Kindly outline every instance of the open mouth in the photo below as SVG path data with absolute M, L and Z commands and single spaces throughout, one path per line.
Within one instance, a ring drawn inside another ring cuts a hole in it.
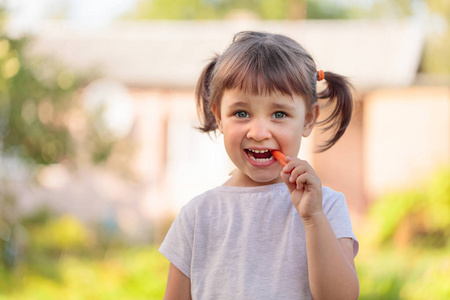
M 273 157 L 269 149 L 262 150 L 250 149 L 245 149 L 245 153 L 246 152 L 248 157 L 253 160 L 259 162 L 265 162 L 269 161 L 273 159 Z

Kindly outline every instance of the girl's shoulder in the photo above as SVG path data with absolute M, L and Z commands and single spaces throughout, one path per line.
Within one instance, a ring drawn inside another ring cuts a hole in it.
M 322 187 L 322 204 L 324 212 L 328 215 L 334 211 L 346 212 L 348 209 L 346 201 L 345 196 L 343 193 L 336 191 L 328 187 Z
M 196 210 L 200 207 L 204 205 L 209 199 L 214 198 L 216 187 L 212 189 L 208 190 L 196 196 L 190 200 L 181 208 L 181 212 L 192 212 Z
M 345 201 L 345 197 L 343 193 L 336 191 L 328 187 L 324 186 L 322 188 L 322 197 L 324 201 L 335 201 L 340 199 L 344 199 Z

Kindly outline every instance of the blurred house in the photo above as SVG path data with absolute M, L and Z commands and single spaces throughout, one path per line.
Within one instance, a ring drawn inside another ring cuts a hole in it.
M 82 183 L 77 187 L 62 186 L 60 191 L 74 189 L 79 195 L 77 201 L 85 201 L 87 207 L 98 198 L 114 199 L 124 207 L 135 207 L 123 219 L 132 218 L 133 213 L 155 220 L 165 212 L 176 213 L 180 207 L 196 195 L 225 181 L 233 167 L 227 157 L 220 138 L 209 137 L 196 131 L 197 117 L 194 98 L 196 81 L 203 67 L 215 53 L 221 53 L 231 41 L 234 34 L 242 30 L 259 30 L 285 34 L 297 40 L 314 55 L 319 68 L 346 75 L 354 85 L 357 107 L 353 122 L 340 142 L 327 152 L 319 154 L 312 152 L 323 139 L 317 129 L 315 135 L 304 142 L 300 155 L 311 163 L 321 177 L 323 184 L 345 193 L 351 213 L 355 216 L 363 214 L 371 201 L 390 188 L 405 186 L 416 180 L 423 180 L 437 165 L 450 162 L 450 86 L 421 85 L 415 82 L 425 37 L 424 29 L 414 22 L 374 21 L 319 21 L 285 22 L 237 21 L 219 22 L 206 21 L 202 22 L 166 22 L 120 23 L 105 29 L 76 28 L 64 23 L 46 23 L 34 31 L 33 53 L 48 55 L 77 71 L 99 70 L 103 77 L 125 87 L 134 106 L 132 134 L 136 142 L 137 154 L 128 160 L 139 182 L 127 183 L 111 175 L 87 175 L 98 180 L 98 185 L 90 181 L 90 191 Z

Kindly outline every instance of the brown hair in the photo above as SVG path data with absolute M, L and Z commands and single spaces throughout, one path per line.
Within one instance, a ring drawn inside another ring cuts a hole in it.
M 282 35 L 259 32 L 244 31 L 236 34 L 230 46 L 222 55 L 216 55 L 204 69 L 197 83 L 196 94 L 197 107 L 201 124 L 199 129 L 205 132 L 215 131 L 218 126 L 212 112 L 213 105 L 220 109 L 220 102 L 224 91 L 236 88 L 255 95 L 270 94 L 276 92 L 289 96 L 300 95 L 305 99 L 307 109 L 312 109 L 313 105 L 318 103 L 318 99 L 328 99 L 327 105 L 334 103 L 334 107 L 329 116 L 317 124 L 324 126 L 324 131 L 334 129 L 332 137 L 323 145 L 319 147 L 320 152 L 327 150 L 335 144 L 344 133 L 350 121 L 353 107 L 353 100 L 351 92 L 351 85 L 345 77 L 331 72 L 324 72 L 326 84 L 326 88 L 317 95 L 316 89 L 317 77 L 317 67 L 311 55 L 293 39 Z

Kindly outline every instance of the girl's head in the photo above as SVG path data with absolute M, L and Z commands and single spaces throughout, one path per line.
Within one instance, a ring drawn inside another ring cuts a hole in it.
M 257 32 L 241 32 L 235 36 L 232 43 L 224 53 L 215 57 L 205 68 L 198 82 L 196 91 L 197 105 L 202 125 L 200 129 L 206 132 L 220 130 L 224 135 L 225 146 L 228 154 L 240 171 L 255 182 L 273 182 L 279 179 L 280 166 L 274 163 L 269 150 L 279 149 L 289 155 L 297 155 L 300 145 L 301 137 L 309 135 L 316 122 L 318 114 L 318 99 L 326 99 L 335 105 L 330 115 L 321 123 L 326 125 L 325 130 L 335 129 L 332 136 L 321 148 L 321 152 L 333 146 L 344 132 L 350 120 L 352 109 L 352 98 L 349 84 L 344 77 L 330 72 L 323 73 L 328 86 L 320 93 L 315 92 L 319 74 L 315 63 L 310 54 L 294 40 L 281 35 Z
M 282 35 L 259 32 L 247 32 L 236 33 L 232 43 L 222 55 L 217 55 L 205 68 L 199 79 L 196 91 L 197 105 L 202 125 L 200 129 L 205 132 L 215 131 L 218 127 L 213 111 L 213 107 L 220 111 L 221 107 L 221 100 L 225 91 L 236 89 L 254 95 L 269 95 L 275 93 L 291 96 L 297 95 L 303 97 L 307 111 L 312 112 L 319 99 L 327 99 L 330 104 L 334 103 L 334 107 L 329 116 L 318 124 L 325 126 L 324 130 L 334 130 L 330 139 L 320 147 L 320 151 L 325 151 L 335 144 L 344 133 L 350 121 L 353 101 L 349 82 L 342 76 L 329 72 L 324 73 L 327 86 L 322 92 L 317 93 L 317 67 L 312 57 L 304 48 L 291 38 Z

